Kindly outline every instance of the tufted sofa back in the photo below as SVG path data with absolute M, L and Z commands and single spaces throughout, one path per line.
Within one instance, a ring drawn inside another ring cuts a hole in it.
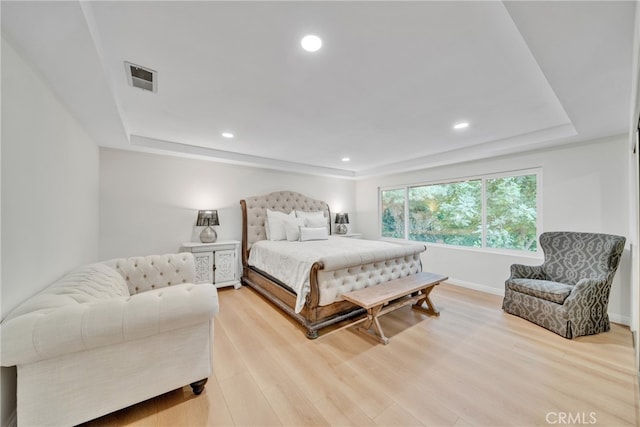
M 192 253 L 184 252 L 176 254 L 155 255 L 142 257 L 136 257 L 115 259 L 105 262 L 105 264 L 116 270 L 124 279 L 131 295 L 134 295 L 139 293 L 182 283 L 196 283 L 194 258 Z
M 266 239 L 265 222 L 267 209 L 288 213 L 294 210 L 300 210 L 309 212 L 314 211 L 322 211 L 327 219 L 327 225 L 330 231 L 331 216 L 329 208 L 326 202 L 310 198 L 300 193 L 289 191 L 280 191 L 258 196 L 249 197 L 240 201 L 243 212 L 243 250 L 248 251 L 255 242 Z
M 540 235 L 540 245 L 544 252 L 545 258 L 543 269 L 548 280 L 573 285 L 583 278 L 603 278 L 612 279 L 619 264 L 621 255 L 624 249 L 625 237 L 605 234 L 572 232 L 545 232 Z

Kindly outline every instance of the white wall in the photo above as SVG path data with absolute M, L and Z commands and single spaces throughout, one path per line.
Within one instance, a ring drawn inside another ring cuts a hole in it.
M 159 253 L 177 252 L 182 242 L 197 241 L 199 230 L 194 227 L 198 209 L 218 209 L 220 225 L 215 227 L 219 240 L 241 240 L 241 214 L 239 202 L 243 198 L 275 191 L 290 190 L 299 192 L 314 198 L 327 201 L 333 214 L 339 211 L 353 212 L 355 204 L 355 182 L 347 179 L 316 177 L 208 161 L 112 149 L 100 148 L 100 242 L 99 255 L 101 259 Z
M 639 253 L 640 233 L 640 220 L 639 216 L 640 208 L 640 183 L 639 156 L 638 151 L 640 147 L 635 146 L 638 140 L 638 120 L 640 113 L 640 2 L 636 2 L 633 50 L 632 92 L 631 96 L 632 102 L 629 137 L 631 146 L 636 148 L 635 152 L 630 160 L 631 166 L 630 181 L 631 219 L 632 243 L 631 292 L 632 307 L 631 316 L 631 329 L 634 333 L 635 362 L 636 368 L 640 371 L 640 341 L 637 336 L 640 326 L 640 257 Z
M 508 171 L 542 167 L 542 231 L 567 230 L 609 233 L 629 237 L 630 212 L 629 189 L 629 161 L 628 136 L 615 137 L 547 150 L 472 162 L 441 168 L 437 168 L 358 181 L 356 185 L 356 220 L 359 225 L 359 231 L 369 238 L 379 237 L 378 214 L 378 188 L 384 186 L 420 183 Z M 512 263 L 539 264 L 542 257 L 517 256 L 466 249 L 430 245 L 423 257 L 423 268 L 449 275 L 458 284 L 498 294 L 504 294 L 504 280 L 509 276 L 509 268 Z M 612 288 L 609 310 L 612 320 L 628 324 L 630 320 L 630 257 L 628 245 Z
M 98 237 L 98 148 L 40 79 L 7 42 L 2 38 L 2 104 L 1 203 L 2 207 L 1 274 L 1 318 L 5 317 L 12 308 L 56 279 L 77 266 L 97 259 Z M 2 368 L 0 375 L 2 395 L 0 399 L 1 421 L 5 426 L 15 412 L 15 368 Z

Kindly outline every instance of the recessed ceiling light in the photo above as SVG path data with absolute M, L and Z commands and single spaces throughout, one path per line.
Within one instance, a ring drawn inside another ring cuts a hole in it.
M 348 157 L 344 157 L 340 160 L 343 162 L 349 162 L 351 159 Z
M 469 125 L 469 123 L 467 122 L 461 122 L 456 124 L 452 127 L 455 129 L 463 129 L 468 127 Z
M 234 134 L 229 132 L 223 132 L 221 135 L 226 138 L 234 138 Z
M 322 41 L 319 36 L 313 35 L 306 35 L 306 36 L 302 38 L 301 43 L 302 47 L 307 51 L 312 52 L 318 51 L 322 46 Z

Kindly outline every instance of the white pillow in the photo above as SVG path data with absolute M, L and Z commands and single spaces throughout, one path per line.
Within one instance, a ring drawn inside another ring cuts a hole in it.
M 324 213 L 321 211 L 305 212 L 305 211 L 296 210 L 296 217 L 305 219 L 305 226 L 314 228 L 321 227 L 327 227 L 327 220 L 324 216 Z
M 274 211 L 267 209 L 267 222 L 265 225 L 266 230 L 268 230 L 268 240 L 276 241 L 281 240 L 286 240 L 285 221 L 295 219 L 295 215 L 294 210 L 288 214 L 278 211 Z
M 285 222 L 285 227 L 286 239 L 289 241 L 298 241 L 300 238 L 300 227 L 304 227 L 304 218 L 298 218 L 290 219 L 288 218 Z
M 319 240 L 328 240 L 328 234 L 327 227 L 313 227 L 315 228 L 307 227 L 300 227 L 300 241 Z
M 313 217 L 309 217 L 304 219 L 305 223 L 304 225 L 308 227 L 316 228 L 319 227 L 327 227 L 327 221 L 324 217 L 320 218 Z

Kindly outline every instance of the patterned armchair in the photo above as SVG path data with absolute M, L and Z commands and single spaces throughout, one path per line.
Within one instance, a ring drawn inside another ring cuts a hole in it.
M 505 281 L 505 295 L 502 308 L 506 312 L 526 319 L 567 338 L 595 334 L 608 331 L 610 327 L 607 309 L 611 285 L 625 245 L 625 237 L 604 234 L 569 232 L 547 232 L 540 235 L 540 244 L 545 256 L 543 264 L 539 266 L 530 266 L 515 264 L 511 266 L 511 276 Z

